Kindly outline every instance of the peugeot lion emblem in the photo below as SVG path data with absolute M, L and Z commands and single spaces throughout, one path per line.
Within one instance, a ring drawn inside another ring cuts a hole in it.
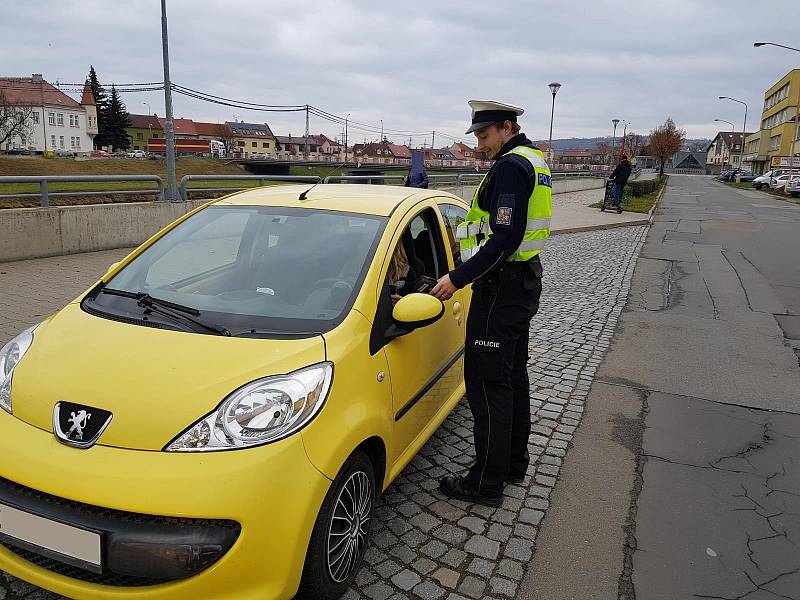
M 108 411 L 63 401 L 55 405 L 53 421 L 54 432 L 58 440 L 65 444 L 79 448 L 88 448 L 94 445 L 110 422 L 113 414 Z

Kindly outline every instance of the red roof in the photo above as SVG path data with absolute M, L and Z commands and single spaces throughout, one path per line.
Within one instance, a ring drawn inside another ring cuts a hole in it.
M 574 149 L 572 150 L 566 150 L 559 153 L 559 156 L 563 158 L 566 157 L 585 157 L 590 158 L 592 155 L 592 153 L 586 150 Z
M 384 144 L 396 158 L 411 158 L 411 152 L 408 147 L 389 143 L 388 144 Z
M 82 91 L 81 105 L 95 105 L 95 99 L 88 79 L 87 79 L 84 86 L 83 93 Z
M 207 136 L 228 137 L 232 134 L 229 129 L 226 124 L 199 122 L 194 122 L 194 124 L 197 135 Z
M 52 105 L 73 108 L 80 108 L 80 104 L 44 80 L 39 76 L 29 78 L 0 78 L 0 90 L 5 96 L 9 105 L 28 106 Z
M 194 122 L 190 119 L 178 118 L 173 118 L 173 127 L 175 135 L 197 135 L 197 133 Z M 158 119 L 163 129 L 166 120 L 164 117 Z

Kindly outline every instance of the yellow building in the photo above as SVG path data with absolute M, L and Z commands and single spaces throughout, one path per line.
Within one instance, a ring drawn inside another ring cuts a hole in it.
M 759 172 L 783 166 L 789 166 L 789 157 L 793 155 L 796 157 L 800 156 L 800 143 L 796 143 L 800 134 L 800 129 L 797 117 L 800 104 L 800 69 L 793 69 L 766 91 L 764 97 L 764 107 L 761 118 L 759 137 L 755 139 L 755 134 L 747 140 L 746 151 L 749 155 L 756 154 L 756 159 L 763 159 L 753 161 L 754 171 Z M 795 167 L 800 167 L 800 158 L 794 158 Z

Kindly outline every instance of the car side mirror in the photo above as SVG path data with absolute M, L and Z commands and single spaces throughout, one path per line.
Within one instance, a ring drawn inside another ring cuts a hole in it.
M 419 328 L 432 324 L 442 317 L 445 309 L 444 304 L 437 298 L 428 294 L 418 293 L 412 293 L 401 298 L 393 308 L 392 315 L 394 324 L 386 337 L 398 337 Z

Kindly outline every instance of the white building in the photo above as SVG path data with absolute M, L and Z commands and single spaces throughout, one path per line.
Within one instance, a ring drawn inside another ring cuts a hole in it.
M 0 78 L 0 91 L 10 106 L 32 107 L 29 135 L 17 136 L 5 142 L 0 150 L 8 150 L 16 148 L 28 149 L 33 153 L 42 154 L 48 151 L 61 150 L 71 151 L 77 154 L 89 154 L 93 148 L 93 139 L 98 131 L 96 105 L 87 80 L 80 103 L 65 94 L 44 80 L 40 74 L 34 74 L 29 78 Z

